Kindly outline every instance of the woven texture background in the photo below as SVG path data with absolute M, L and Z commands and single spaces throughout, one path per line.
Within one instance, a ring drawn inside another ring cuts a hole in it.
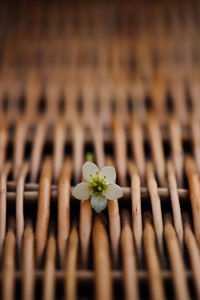
M 93 1 L 68 2 L 60 1 L 22 1 L 17 2 L 5 1 L 0 3 L 0 291 L 2 300 L 23 299 L 95 299 L 100 300 L 123 299 L 200 299 L 200 70 L 200 1 L 188 1 Z M 79 201 L 71 198 L 71 188 L 81 181 L 81 168 L 89 153 L 93 153 L 95 163 L 101 168 L 105 165 L 114 165 L 117 172 L 117 183 L 123 188 L 124 196 L 120 200 L 108 201 L 108 208 L 99 215 L 92 211 L 89 200 Z

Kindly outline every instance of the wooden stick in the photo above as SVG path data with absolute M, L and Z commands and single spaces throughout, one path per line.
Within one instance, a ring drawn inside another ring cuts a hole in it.
M 8 130 L 7 125 L 8 127 L 7 121 L 2 121 L 0 128 L 0 171 L 1 173 L 6 157 L 6 150 L 8 142 Z
M 191 116 L 190 123 L 191 131 L 191 135 L 193 147 L 193 150 L 196 163 L 198 168 L 198 172 L 200 173 L 200 124 L 199 120 L 198 120 L 193 116 Z
M 46 244 L 48 231 L 50 212 L 50 191 L 52 176 L 52 164 L 51 160 L 48 156 L 44 161 L 42 168 L 40 179 L 39 190 L 38 208 L 37 210 L 36 229 L 35 233 L 36 247 L 36 254 L 37 264 L 40 265 Z
M 162 260 L 164 260 L 164 256 L 163 239 L 163 223 L 161 207 L 160 199 L 158 194 L 157 187 L 157 183 L 154 174 L 153 166 L 151 162 L 147 162 L 147 184 L 149 192 L 151 203 L 152 210 L 153 216 L 153 221 L 155 229 L 155 231 L 158 243 L 159 250 L 162 257 Z
M 92 210 L 91 205 L 89 200 L 82 200 L 80 204 L 80 211 L 79 230 L 80 241 L 81 253 L 81 264 L 83 268 L 87 268 L 88 264 L 89 250 L 91 234 L 92 226 Z
M 77 270 L 77 277 L 78 283 L 84 284 L 89 283 L 92 285 L 94 283 L 95 273 L 94 271 L 90 270 Z M 113 270 L 111 273 L 111 277 L 112 281 L 116 284 L 121 283 L 123 278 L 123 272 L 119 270 Z M 137 275 L 139 282 L 143 283 L 147 282 L 148 278 L 148 274 L 146 270 L 137 270 Z M 162 270 L 161 275 L 164 282 L 166 282 L 172 280 L 171 274 L 171 270 Z M 65 277 L 65 270 L 56 270 L 56 280 L 59 282 L 63 281 Z M 44 270 L 42 269 L 40 269 L 35 270 L 35 279 L 39 281 L 42 281 L 44 277 Z M 185 275 L 188 280 L 192 280 L 193 278 L 193 274 L 191 270 L 187 269 L 185 271 Z M 17 270 L 16 270 L 14 275 L 17 281 L 22 279 L 22 272 Z M 0 272 L 0 279 L 2 279 L 2 272 Z
M 165 171 L 165 161 L 163 147 L 162 142 L 162 138 L 159 126 L 153 113 L 148 114 L 147 122 L 147 126 L 152 152 L 153 159 L 155 166 L 156 171 L 158 178 L 159 184 L 162 186 L 166 186 Z
M 53 74 L 49 75 L 48 73 L 48 81 L 46 85 L 45 93 L 47 105 L 46 112 L 46 118 L 50 124 L 52 124 L 57 120 L 58 112 L 58 101 L 60 97 L 60 89 L 58 79 L 58 74 Z
M 82 268 L 87 268 L 88 264 L 89 250 L 90 242 L 92 227 L 92 208 L 89 200 L 88 200 L 81 201 L 80 206 L 79 232 L 80 239 L 81 255 L 81 262 Z M 80 127 L 81 123 L 80 121 L 74 128 L 74 155 L 75 181 L 78 182 L 80 175 L 82 167 L 83 162 L 84 144 L 84 134 L 82 128 Z
M 68 77 L 63 88 L 64 89 L 65 107 L 65 121 L 71 126 L 73 126 L 75 124 L 76 124 L 78 116 L 77 111 L 77 104 L 79 89 L 77 86 L 76 81 L 72 74 L 70 74 L 69 79 Z
M 189 84 L 189 89 L 192 103 L 193 111 L 193 116 L 192 116 L 194 119 L 197 118 L 199 119 L 200 113 L 200 104 L 199 99 L 200 95 L 199 84 L 199 78 L 193 78 L 188 82 Z
M 128 166 L 131 179 L 131 193 L 132 213 L 132 227 L 133 229 L 137 252 L 139 259 L 140 262 L 142 258 L 142 234 L 143 236 L 142 227 L 142 222 L 141 201 L 141 184 L 139 175 L 136 167 L 134 163 L 130 162 L 129 162 Z
M 42 156 L 42 152 L 45 140 L 46 131 L 47 129 L 47 125 L 44 119 L 41 119 L 38 124 L 37 128 L 36 129 L 35 138 L 33 144 L 31 156 L 31 164 L 30 169 L 31 175 L 30 173 L 31 181 L 31 182 L 35 182 L 37 178 L 39 170 L 41 160 Z
M 94 259 L 95 281 L 95 291 L 96 299 L 99 300 L 111 300 L 113 295 L 112 291 L 111 270 L 111 266 L 109 250 L 109 246 L 108 237 L 105 228 L 102 221 L 100 217 L 96 217 L 95 220 L 93 228 L 93 251 Z
M 127 101 L 127 90 L 126 82 L 122 79 L 119 84 L 118 82 L 114 83 L 113 92 L 115 100 L 116 106 L 116 112 L 117 118 L 123 125 L 126 128 L 129 122 L 128 110 Z
M 25 228 L 23 245 L 22 266 L 22 297 L 24 300 L 28 299 L 33 300 L 34 298 L 34 281 L 35 277 L 34 262 L 34 235 L 32 226 L 29 223 Z
M 109 84 L 102 84 L 101 88 L 99 90 L 100 97 L 101 103 L 100 119 L 101 125 L 103 125 L 108 128 L 109 127 L 111 126 L 112 113 L 111 112 L 111 100 L 110 93 L 111 95 L 109 88 Z
M 78 234 L 77 230 L 74 226 L 70 234 L 69 241 L 69 242 L 66 259 L 66 263 L 65 280 L 65 299 L 76 300 L 77 298 L 77 279 L 76 270 L 77 266 L 78 248 Z
M 6 163 L 4 167 L 0 176 L 0 192 L 1 190 L 0 197 L 0 256 L 1 258 L 1 254 L 5 236 L 6 232 L 6 228 L 7 210 L 7 195 L 6 197 L 7 192 L 7 188 L 6 184 L 8 175 L 10 171 L 11 166 L 10 163 Z
M 152 85 L 150 89 L 151 91 L 151 95 L 153 104 L 153 108 L 155 112 L 156 116 L 156 118 L 159 122 L 162 125 L 166 123 L 167 113 L 165 104 L 166 96 L 166 81 L 161 72 L 155 72 L 155 75 L 152 81 Z
M 192 231 L 191 225 L 188 219 L 188 218 L 185 217 L 184 230 L 185 243 L 188 251 L 189 257 L 193 275 L 195 287 L 198 299 L 200 299 L 200 255 L 198 246 L 194 235 Z
M 81 124 L 77 123 L 73 128 L 73 149 L 74 165 L 74 169 L 75 183 L 77 183 L 80 181 L 81 177 L 81 169 L 83 164 L 84 158 L 83 159 L 84 147 L 84 132 L 81 126 Z
M 134 115 L 134 119 L 137 118 L 141 121 L 142 125 L 143 124 L 146 118 L 145 96 L 146 92 L 145 89 L 145 85 L 140 77 L 139 76 L 133 80 L 131 80 L 129 88 L 129 92 L 132 98 L 132 102 L 134 106 L 133 115 Z
M 178 119 L 181 123 L 183 125 L 185 125 L 186 124 L 188 120 L 188 116 L 185 103 L 186 100 L 185 97 L 184 85 L 182 81 L 179 77 L 180 76 L 176 76 L 176 79 L 171 81 L 170 87 L 170 91 L 172 95 L 174 105 L 175 109 L 175 113 Z
M 198 176 L 194 160 L 191 157 L 187 156 L 185 160 L 185 168 L 188 181 L 189 185 L 190 200 L 191 202 L 193 218 L 194 229 L 195 235 L 199 246 L 200 248 L 200 225 L 199 221 L 200 213 L 200 187 L 199 176 Z
M 83 81 L 82 91 L 84 103 L 83 112 L 82 111 L 83 117 L 84 128 L 89 128 L 95 120 L 94 113 L 94 102 L 95 94 L 94 85 L 91 85 L 91 76 L 89 68 L 86 77 Z
M 120 241 L 121 229 L 121 225 L 119 209 L 118 201 L 117 199 L 115 200 L 108 200 L 108 205 L 109 225 L 109 229 L 111 242 L 112 254 L 113 265 L 116 269 L 117 268 L 119 260 L 119 249 Z M 106 161 L 106 165 L 111 166 L 113 166 L 113 162 L 111 158 L 107 156 Z
M 169 160 L 168 159 L 167 165 L 168 179 L 169 189 L 171 201 L 172 206 L 173 218 L 175 229 L 179 239 L 181 245 L 183 248 L 183 226 L 182 221 L 181 210 L 180 205 L 178 192 L 175 174 L 173 165 L 171 161 Z
M 14 180 L 16 180 L 19 174 L 20 168 L 21 168 L 24 156 L 25 148 L 26 135 L 28 130 L 27 125 L 25 122 L 24 118 L 20 118 L 18 122 L 16 128 L 16 130 L 14 140 L 14 151 L 13 166 L 14 176 Z
M 174 229 L 169 218 L 170 217 L 166 217 L 164 231 L 166 242 L 169 258 L 172 271 L 173 282 L 175 291 L 176 298 L 182 300 L 190 299 L 190 297 L 187 283 L 185 273 L 185 269 L 181 252 L 181 249 Z
M 65 126 L 64 121 L 63 119 L 59 119 L 56 123 L 55 127 L 54 136 L 54 152 L 53 156 L 54 174 L 54 179 L 57 181 L 62 168 L 62 166 L 64 158 L 65 137 Z
M 119 117 L 115 116 L 113 122 L 113 126 L 114 130 L 113 135 L 114 133 L 114 145 L 115 157 L 116 165 L 119 177 L 119 182 L 121 186 L 126 186 L 127 165 L 126 157 L 127 153 L 126 138 L 125 134 L 125 130 L 123 126 L 122 122 Z
M 121 229 L 120 222 L 119 208 L 118 204 L 118 200 L 108 200 L 108 205 L 109 223 L 109 228 L 111 241 L 112 251 L 113 257 L 112 255 L 113 262 L 113 266 L 116 268 L 118 266 L 119 260 L 119 246 Z
M 65 252 L 68 238 L 70 230 L 70 205 L 71 189 L 70 182 L 71 178 L 72 168 L 71 159 L 67 158 L 64 163 L 60 178 L 59 177 L 58 190 L 58 238 L 57 236 L 58 242 L 58 248 L 60 260 L 60 263 L 62 267 L 64 266 Z
M 38 185 L 33 184 L 25 184 L 24 199 L 30 203 L 32 203 L 37 202 L 38 198 Z M 169 199 L 170 194 L 168 188 L 159 188 L 157 189 L 159 197 L 162 201 L 163 202 L 167 203 Z M 128 202 L 130 197 L 131 197 L 131 188 L 129 187 L 122 187 L 123 194 L 123 198 L 119 198 L 117 202 Z M 178 189 L 178 193 L 181 203 L 186 204 L 188 199 L 189 194 L 189 190 L 187 189 Z M 11 191 L 7 191 L 7 200 L 13 202 L 14 202 L 16 198 L 16 194 L 14 190 L 13 192 L 13 187 L 15 187 L 15 183 L 14 185 L 9 183 L 9 187 L 11 187 Z M 145 203 L 149 198 L 148 188 L 146 187 L 141 187 L 141 197 Z M 55 202 L 57 198 L 57 186 L 52 185 L 51 194 L 51 198 L 52 202 Z M 75 186 L 71 186 L 71 191 L 74 187 Z M 33 191 L 32 189 L 33 186 Z
M 170 119 L 169 123 L 170 135 L 170 139 L 172 150 L 172 157 L 176 173 L 177 178 L 178 186 L 181 187 L 183 183 L 183 151 L 182 144 L 181 129 L 180 124 L 174 115 Z
M 56 254 L 56 243 L 55 238 L 52 233 L 48 239 L 46 256 L 45 263 L 44 277 L 43 292 L 43 299 L 46 300 L 51 300 L 55 299 L 55 266 L 56 260 L 55 262 Z
M 87 268 L 88 264 L 89 250 L 90 242 L 92 227 L 92 208 L 90 202 L 90 200 L 82 200 L 80 204 L 80 210 L 79 229 L 80 242 L 81 252 L 81 262 L 82 268 Z M 78 159 L 77 161 L 77 168 L 78 166 Z M 82 156 L 83 151 L 80 153 Z M 76 153 L 78 156 L 78 151 Z M 77 170 L 78 172 L 78 167 Z
M 22 166 L 21 170 L 19 172 L 19 176 L 17 180 L 16 193 L 16 237 L 19 253 L 21 253 L 22 240 L 24 232 L 24 183 L 29 169 L 29 165 L 28 162 L 25 162 Z
M 96 124 L 92 125 L 91 123 L 91 129 L 93 137 L 95 153 L 97 164 L 100 170 L 105 164 L 104 146 L 103 134 L 103 130 L 101 126 L 100 128 L 100 124 Z M 99 122 L 98 120 L 97 122 Z
M 123 277 L 124 289 L 125 299 L 130 300 L 135 299 L 139 299 L 138 282 L 137 274 L 136 259 L 136 255 L 134 246 L 134 242 L 133 235 L 130 224 L 130 216 L 127 210 L 123 210 L 122 213 L 122 220 L 123 226 L 122 224 L 121 243 L 122 255 L 123 273 Z
M 144 238 L 144 247 L 147 265 L 149 282 L 151 295 L 152 299 L 158 300 L 162 299 L 166 299 L 164 291 L 164 288 L 161 274 L 161 270 L 158 253 L 157 254 L 156 243 L 155 234 L 152 224 L 151 226 L 150 218 L 146 215 L 145 219 Z
M 6 236 L 5 241 L 2 270 L 2 299 L 8 300 L 12 300 L 14 299 L 15 287 L 15 236 L 13 228 L 10 228 Z
M 143 184 L 145 181 L 145 168 L 146 170 L 145 162 L 144 143 L 143 131 L 140 122 L 135 118 L 133 118 L 131 124 L 131 143 L 134 155 L 134 159 L 137 166 L 138 171 L 141 177 Z

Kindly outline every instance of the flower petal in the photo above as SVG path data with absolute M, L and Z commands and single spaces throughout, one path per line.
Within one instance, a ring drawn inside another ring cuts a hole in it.
M 105 197 L 110 200 L 114 200 L 122 197 L 123 196 L 123 192 L 121 187 L 119 185 L 115 184 L 110 184 L 112 185 L 109 185 L 108 189 L 104 194 Z
M 106 183 L 111 184 L 109 183 L 114 183 L 116 179 L 116 175 L 115 168 L 111 166 L 106 166 L 102 168 L 99 174 L 99 175 L 102 179 L 105 175 L 105 179 Z
M 87 182 L 84 182 L 77 184 L 74 188 L 72 192 L 73 197 L 74 197 L 79 200 L 86 200 L 90 198 L 91 194 L 90 190 L 89 189 L 88 183 Z
M 84 178 L 86 181 L 90 180 L 91 175 L 92 176 L 95 176 L 98 171 L 99 173 L 99 171 L 98 167 L 93 163 L 88 161 L 83 165 L 82 170 L 82 174 Z
M 94 210 L 98 213 L 105 209 L 107 205 L 107 199 L 105 197 L 101 196 L 100 197 L 96 196 L 92 196 L 91 199 L 91 205 Z

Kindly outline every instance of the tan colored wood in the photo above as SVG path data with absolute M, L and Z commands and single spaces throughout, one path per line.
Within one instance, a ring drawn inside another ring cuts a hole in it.
M 111 244 L 112 253 L 112 257 L 113 267 L 116 268 L 117 268 L 119 260 L 120 239 L 121 231 L 121 226 L 120 215 L 118 201 L 117 199 L 115 200 L 108 200 L 108 209 L 109 225 L 109 229 Z M 111 166 L 113 166 L 113 162 L 111 158 L 107 156 L 106 161 L 106 165 Z
M 22 296 L 23 300 L 29 299 L 32 300 L 34 299 L 35 289 L 35 269 L 34 248 L 34 236 L 33 229 L 31 225 L 32 224 L 27 224 L 27 225 L 24 232 L 23 249 L 22 258 L 21 256 L 22 262 Z
M 174 289 L 175 294 L 177 299 L 181 299 L 182 300 L 186 299 L 190 299 L 189 291 L 187 283 L 185 274 L 185 270 L 182 253 L 181 254 L 181 249 L 174 229 L 168 217 L 166 220 L 164 230 L 167 248 L 170 264 L 172 270 L 172 274 Z
M 196 239 L 192 230 L 191 226 L 187 220 L 185 223 L 184 235 L 185 241 L 186 246 L 188 251 L 191 267 L 193 275 L 197 298 L 200 299 L 200 254 Z
M 156 247 L 156 238 L 154 230 L 149 219 L 147 217 L 145 221 L 144 236 L 144 248 L 146 259 L 148 274 L 150 289 L 152 299 L 158 300 L 162 299 L 166 299 L 165 295 L 163 282 L 161 274 L 161 268 L 159 260 L 159 256 Z
M 20 171 L 19 172 L 19 176 L 17 180 L 16 191 L 16 239 L 19 252 L 21 252 L 22 241 L 24 232 L 24 184 L 27 174 L 29 170 L 29 166 L 28 162 L 24 162 Z
M 139 299 L 138 279 L 137 274 L 137 268 L 136 264 L 137 258 L 135 249 L 134 244 L 133 234 L 131 229 L 130 220 L 130 216 L 127 210 L 122 211 L 122 220 L 123 226 L 122 224 L 121 243 L 122 255 L 123 275 L 123 279 L 124 289 L 125 299 L 128 300 Z
M 175 116 L 172 116 L 170 119 L 169 123 L 170 137 L 170 142 L 172 149 L 172 158 L 176 174 L 177 178 L 177 182 L 179 187 L 182 187 L 183 181 L 183 171 L 184 161 L 182 143 L 181 127 L 180 124 Z
M 108 238 L 105 227 L 101 218 L 96 216 L 93 228 L 93 253 L 95 276 L 95 296 L 97 300 L 111 300 L 113 297 L 112 287 L 111 272 L 111 266 L 109 249 L 109 245 Z
M 48 240 L 46 253 L 45 260 L 44 278 L 43 289 L 43 299 L 46 300 L 51 300 L 55 299 L 55 278 L 56 258 L 56 242 L 55 237 L 51 234 Z
M 125 130 L 123 125 L 122 122 L 119 117 L 115 116 L 113 121 L 114 147 L 116 164 L 116 168 L 118 173 L 118 179 L 121 186 L 126 186 L 127 165 L 126 157 L 127 153 L 126 139 Z
M 92 227 L 92 210 L 91 205 L 89 200 L 82 200 L 80 204 L 80 211 L 79 230 L 80 241 L 81 253 L 81 260 L 82 266 L 83 268 L 87 268 L 88 264 L 89 254 L 89 248 L 91 235 Z
M 77 229 L 73 226 L 71 233 L 70 232 L 69 242 L 66 259 L 66 263 L 65 280 L 65 299 L 76 300 L 77 298 L 77 276 L 76 271 L 77 267 L 78 247 L 78 234 Z
M 152 153 L 153 160 L 158 178 L 159 184 L 162 186 L 166 186 L 165 169 L 165 160 L 161 134 L 159 125 L 154 114 L 150 113 L 148 116 L 147 121 L 147 127 L 149 135 L 149 137 Z
M 188 118 L 187 110 L 186 105 L 186 99 L 184 87 L 182 80 L 179 78 L 179 74 L 176 74 L 176 76 L 172 81 L 170 85 L 170 91 L 172 95 L 175 111 L 176 114 L 178 119 L 181 123 L 183 125 L 187 124 Z
M 98 120 L 92 125 L 91 123 L 91 129 L 93 137 L 94 145 L 95 155 L 97 164 L 100 170 L 105 164 L 104 145 L 103 134 L 103 130 L 101 126 L 100 125 L 100 121 Z
M 14 180 L 17 180 L 23 162 L 25 150 L 25 146 L 26 136 L 28 128 L 28 126 L 25 122 L 24 118 L 20 118 L 17 124 L 15 133 L 14 142 L 14 153 L 13 164 Z
M 193 147 L 193 151 L 196 163 L 198 168 L 198 172 L 200 172 L 200 124 L 199 120 L 198 120 L 192 115 L 190 120 L 191 134 L 192 141 Z
M 37 212 L 36 227 L 35 231 L 36 251 L 36 256 L 37 264 L 40 265 L 46 244 L 49 225 L 50 211 L 50 189 L 52 177 L 52 164 L 51 160 L 48 156 L 44 161 L 42 166 L 42 170 L 40 178 L 39 188 L 39 192 L 38 205 Z
M 151 162 L 149 162 L 151 161 L 147 162 L 147 184 L 151 202 L 152 211 L 153 217 L 153 221 L 156 235 L 159 249 L 161 255 L 164 257 L 163 238 L 163 223 L 161 205 L 160 199 L 159 197 L 157 187 L 157 183 L 155 178 L 153 166 Z
M 43 119 L 40 119 L 36 128 L 35 137 L 34 135 L 34 140 L 31 153 L 31 164 L 30 169 L 31 175 L 30 173 L 31 181 L 32 182 L 36 182 L 42 157 L 42 151 L 44 146 L 46 133 L 47 127 L 46 121 Z
M 26 106 L 25 117 L 28 122 L 34 122 L 34 120 L 37 116 L 37 106 L 41 93 L 41 84 L 38 72 L 37 73 L 36 69 L 32 68 L 29 72 L 26 83 L 25 88 L 25 96 L 27 100 L 26 102 Z
M 81 177 L 81 170 L 84 160 L 84 132 L 81 125 L 77 122 L 73 128 L 72 130 L 73 132 L 73 154 L 74 166 L 75 182 L 77 183 L 80 181 Z
M 15 286 L 15 236 L 14 231 L 11 227 L 6 234 L 4 251 L 2 264 L 2 299 L 9 300 L 14 300 Z
M 167 86 L 166 81 L 163 74 L 162 75 L 162 71 L 155 71 L 154 74 L 155 74 L 151 84 L 150 91 L 152 99 L 153 107 L 157 119 L 161 125 L 165 124 L 168 116 L 167 114 L 165 102 L 166 100 L 166 92 Z
M 8 175 L 10 171 L 11 167 L 10 163 L 6 163 L 0 175 L 0 192 L 1 190 L 0 197 L 0 257 L 2 253 L 2 249 L 6 233 L 7 212 L 7 188 L 6 184 Z
M 128 167 L 129 165 L 129 171 L 131 179 L 131 193 L 132 213 L 132 225 L 135 241 L 138 257 L 141 263 L 142 257 L 142 238 L 143 234 L 142 221 L 141 198 L 141 181 L 136 167 L 135 164 L 130 161 Z
M 6 158 L 6 153 L 8 142 L 8 127 L 7 120 L 3 120 L 1 123 L 0 128 L 0 171 L 1 171 L 5 162 Z
M 53 159 L 54 177 L 57 182 L 59 177 L 61 171 L 64 159 L 64 155 L 65 139 L 65 127 L 64 120 L 62 119 L 60 119 L 56 124 L 54 132 L 54 150 Z
M 200 187 L 199 176 L 198 176 L 194 160 L 191 157 L 187 156 L 185 162 L 185 168 L 188 181 L 189 185 L 189 189 L 190 197 L 191 204 L 193 217 L 194 231 L 199 247 L 200 247 L 200 225 L 199 221 L 200 211 Z
M 60 262 L 61 265 L 64 266 L 65 254 L 67 243 L 68 238 L 70 230 L 70 207 L 71 189 L 70 180 L 71 182 L 72 165 L 71 161 L 68 157 L 64 163 L 61 174 L 58 184 L 58 228 L 57 232 L 58 234 L 57 239 L 58 243 L 58 247 Z
M 141 177 L 143 184 L 145 181 L 145 168 L 146 170 L 145 162 L 144 143 L 144 139 L 142 127 L 139 121 L 135 118 L 132 120 L 131 127 L 131 143 L 134 155 L 135 164 L 137 165 L 138 171 Z
M 168 180 L 169 189 L 172 207 L 173 218 L 175 229 L 179 239 L 181 245 L 183 248 L 183 228 L 181 211 L 180 202 L 178 193 L 176 177 L 175 178 L 175 173 L 172 161 L 168 160 L 167 164 Z

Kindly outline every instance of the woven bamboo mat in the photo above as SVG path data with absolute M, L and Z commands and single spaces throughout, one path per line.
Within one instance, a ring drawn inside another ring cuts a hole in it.
M 100 300 L 115 299 L 200 299 L 200 70 L 200 1 L 120 1 L 106 2 L 22 1 L 5 1 L 0 3 L 0 291 L 2 300 L 21 299 L 96 299 Z M 88 156 L 94 156 L 94 161 L 100 168 L 108 164 L 116 167 L 118 184 L 122 187 L 124 196 L 118 200 L 108 201 L 108 208 L 98 215 L 91 208 L 89 200 L 79 201 L 72 198 L 70 189 L 81 180 L 81 168 Z

